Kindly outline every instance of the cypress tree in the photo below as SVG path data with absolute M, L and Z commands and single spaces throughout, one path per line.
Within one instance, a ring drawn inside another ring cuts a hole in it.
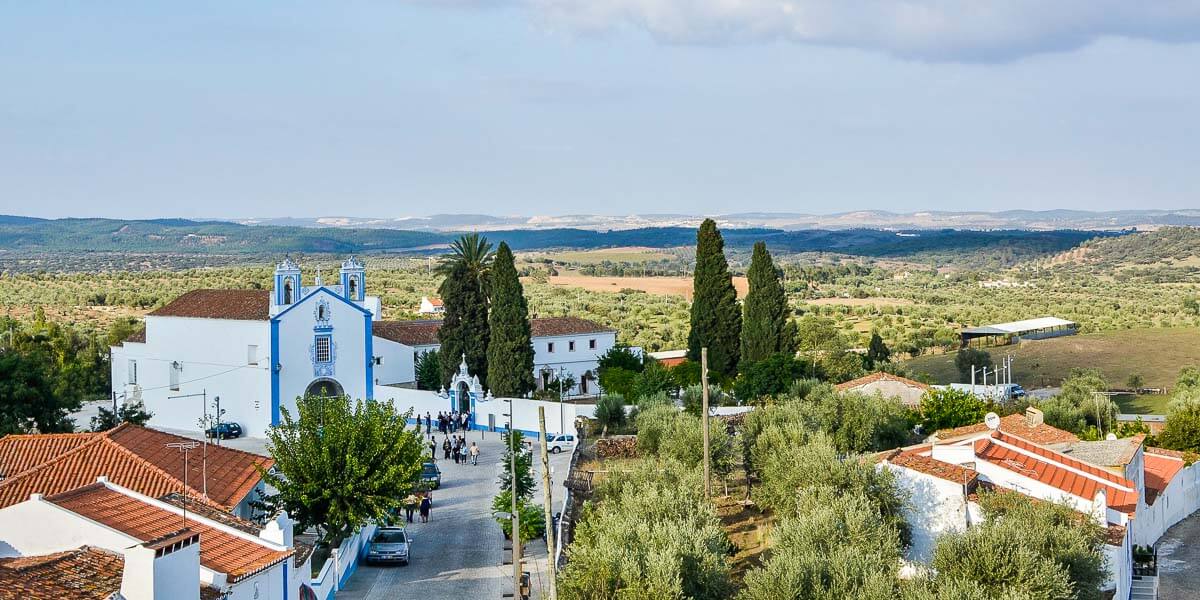
M 534 389 L 535 384 L 533 372 L 534 360 L 527 302 L 515 267 L 513 254 L 506 243 L 500 242 L 491 269 L 491 298 L 489 320 L 490 337 L 487 354 L 489 388 L 496 397 L 521 397 Z
M 471 276 L 468 267 L 463 264 L 454 264 L 450 269 L 438 290 L 444 304 L 443 323 L 437 332 L 441 348 L 439 354 L 442 384 L 448 383 L 457 371 L 464 353 L 470 373 L 479 377 L 481 382 L 486 384 L 487 372 L 487 349 L 489 338 L 487 297 L 479 279 Z
M 751 263 L 747 274 L 749 290 L 743 304 L 744 314 L 741 333 L 741 360 L 743 364 L 763 360 L 778 352 L 790 352 L 794 347 L 792 331 L 788 319 L 790 311 L 779 275 L 764 242 L 759 241 L 754 245 Z
M 712 373 L 728 377 L 736 376 L 739 353 L 741 314 L 727 261 L 723 251 L 723 239 L 713 219 L 705 219 L 698 231 L 688 347 L 688 359 L 699 362 L 702 348 L 707 346 L 709 369 Z

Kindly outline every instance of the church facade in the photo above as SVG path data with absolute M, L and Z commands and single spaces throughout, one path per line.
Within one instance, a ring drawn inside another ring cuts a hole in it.
M 367 273 L 362 263 L 351 256 L 341 266 L 336 283 L 324 284 L 319 274 L 310 285 L 304 285 L 300 267 L 288 258 L 276 266 L 272 290 L 197 289 L 146 315 L 144 331 L 111 348 L 113 393 L 120 401 L 142 401 L 152 414 L 151 426 L 195 431 L 212 425 L 219 406 L 221 422 L 240 423 L 247 436 L 262 437 L 269 426 L 280 424 L 284 409 L 295 415 L 295 399 L 305 394 L 342 395 L 363 399 L 390 398 L 389 390 L 415 387 L 415 360 L 420 353 L 437 347 L 437 321 L 381 321 L 382 305 L 378 297 L 366 295 Z M 574 393 L 598 392 L 595 376 L 598 357 L 614 345 L 616 332 L 581 318 L 533 319 L 536 377 L 546 386 L 560 374 L 575 379 Z

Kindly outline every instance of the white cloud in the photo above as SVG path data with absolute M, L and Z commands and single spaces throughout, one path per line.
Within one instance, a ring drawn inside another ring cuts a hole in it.
M 1200 3 L 1196 0 L 695 0 L 523 0 L 538 10 L 549 26 L 590 32 L 624 26 L 640 27 L 664 42 L 690 44 L 723 44 L 774 40 L 862 48 L 908 58 L 938 61 L 986 61 L 1005 60 L 1036 53 L 1077 48 L 1103 36 L 1120 36 L 1167 41 L 1200 41 Z

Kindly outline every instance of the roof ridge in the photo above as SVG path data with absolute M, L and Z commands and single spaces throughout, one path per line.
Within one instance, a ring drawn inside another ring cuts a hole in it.
M 1005 433 L 997 430 L 990 438 L 1009 445 L 1018 447 L 1022 452 L 1035 454 L 1034 458 L 1043 462 L 1051 458 L 1065 466 L 1104 480 L 1110 484 L 1126 487 L 1136 491 L 1137 487 L 1134 482 L 1100 467 L 1096 466 L 1041 445 L 1031 443 L 1017 436 Z M 1044 456 L 1038 457 L 1041 451 L 1052 453 L 1053 457 Z M 1002 436 L 1013 440 L 1000 439 L 996 436 Z M 1024 446 L 1033 446 L 1033 450 Z
M 108 489 L 103 483 L 97 481 L 92 483 L 44 497 L 44 500 L 54 503 L 58 501 L 65 500 L 99 489 Z
M 4 436 L 0 437 L 0 444 L 6 440 L 15 439 L 64 439 L 78 437 L 85 438 L 104 434 L 101 432 L 59 432 L 57 433 L 14 434 L 8 434 Z
M 36 471 L 47 468 L 54 463 L 60 462 L 71 456 L 95 445 L 106 439 L 102 436 L 96 436 L 74 448 L 62 453 L 36 465 L 30 467 L 20 472 L 4 478 L 0 482 L 0 489 Z

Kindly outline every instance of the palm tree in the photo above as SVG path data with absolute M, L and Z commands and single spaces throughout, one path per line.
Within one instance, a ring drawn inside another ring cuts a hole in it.
M 482 290 L 487 294 L 490 274 L 490 268 L 494 258 L 493 246 L 487 238 L 477 233 L 468 233 L 461 236 L 450 244 L 451 254 L 443 259 L 437 268 L 437 273 L 443 276 L 447 276 L 460 266 L 477 281 Z

